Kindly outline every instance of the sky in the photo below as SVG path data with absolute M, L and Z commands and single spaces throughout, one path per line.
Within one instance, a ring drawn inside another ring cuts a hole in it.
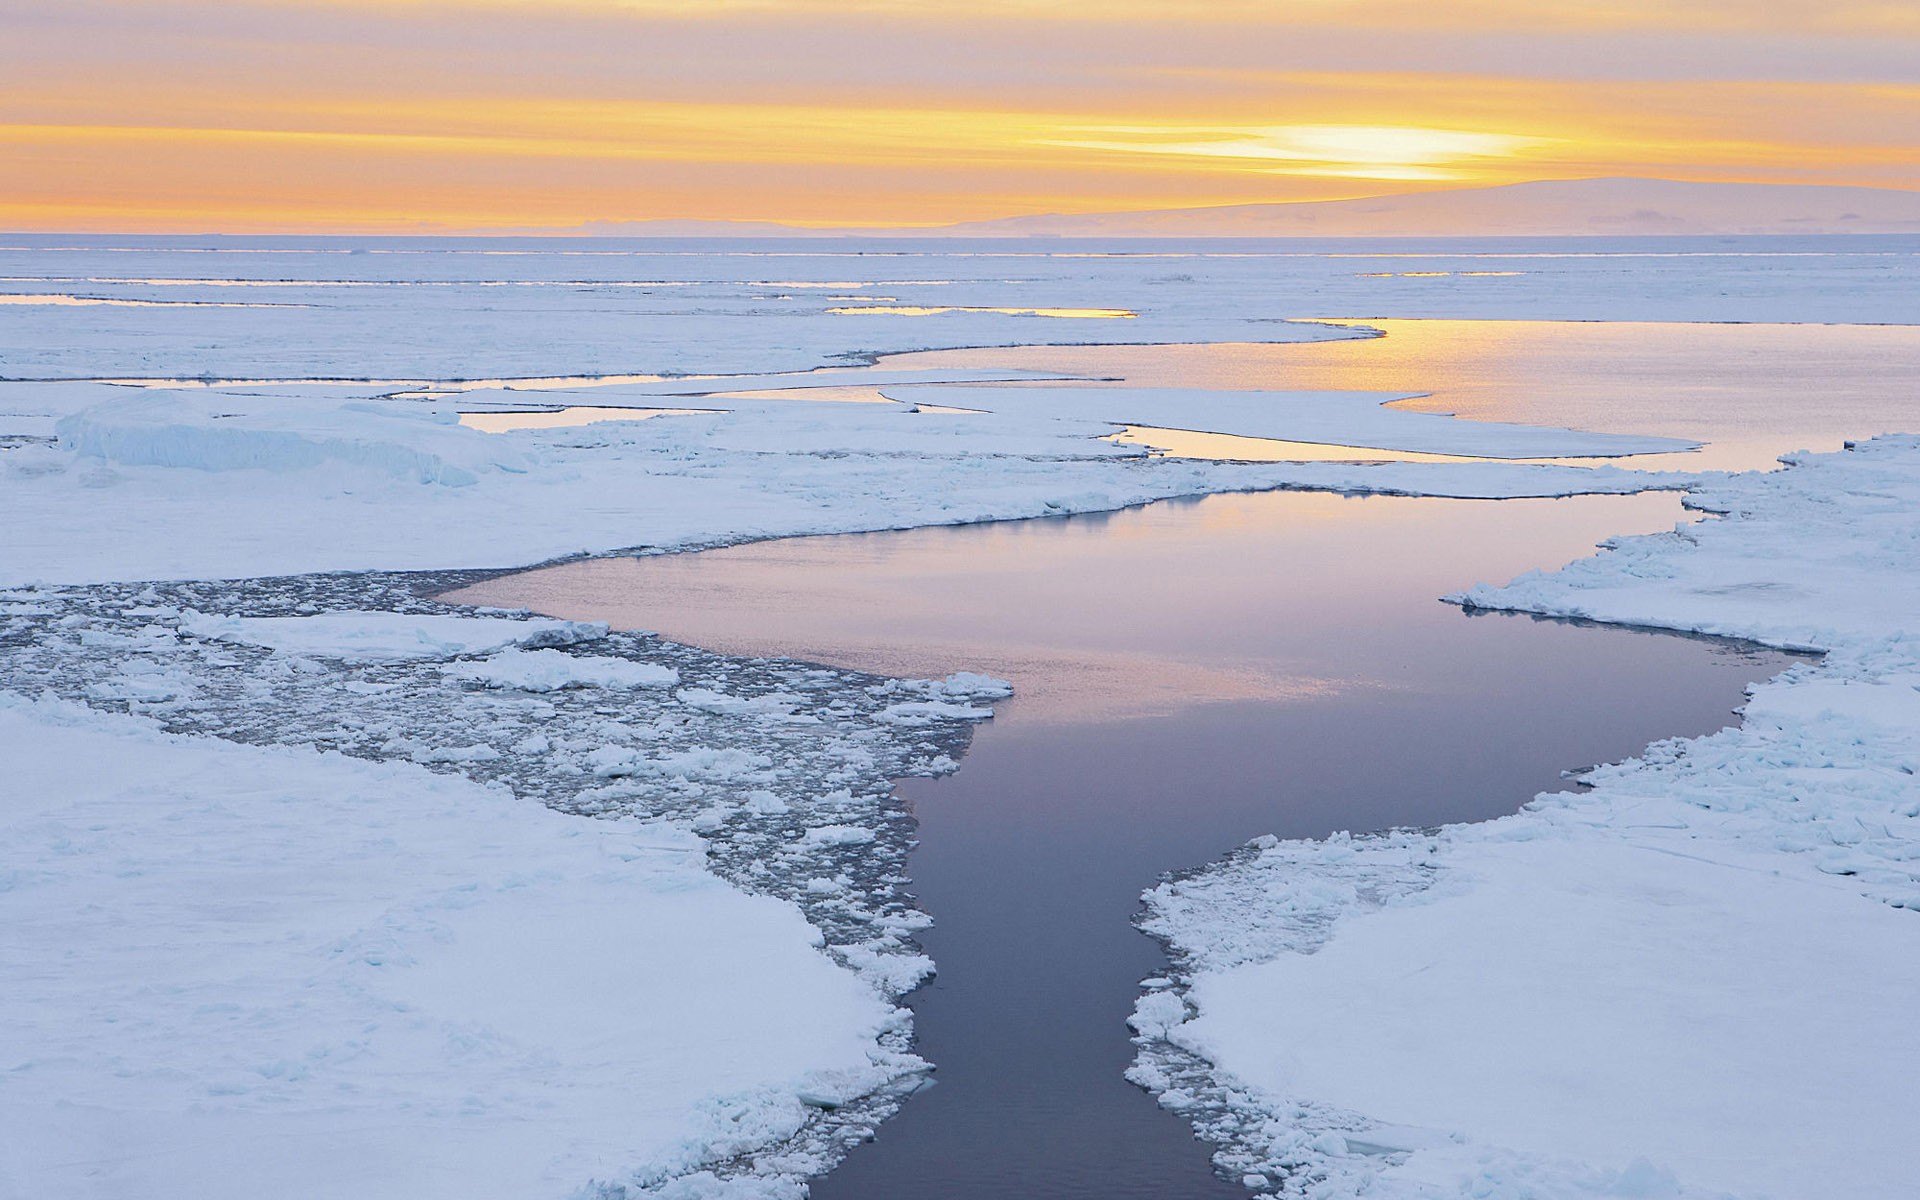
M 390 232 L 542 229 L 662 218 L 767 220 L 809 225 L 925 225 L 1005 216 L 1344 198 L 1424 189 L 1605 176 L 1920 188 L 1920 0 L 1223 0 L 1217 3 L 1062 0 L 0 0 L 0 229 L 136 232 Z

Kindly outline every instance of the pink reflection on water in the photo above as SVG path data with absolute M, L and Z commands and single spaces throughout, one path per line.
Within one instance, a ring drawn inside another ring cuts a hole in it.
M 448 594 L 447 600 L 608 622 L 731 654 L 792 657 L 908 677 L 938 677 L 960 669 L 995 674 L 1015 682 L 1020 719 L 1088 721 L 1150 716 L 1211 702 L 1296 700 L 1405 685 L 1405 652 L 1395 647 L 1407 580 L 1418 577 L 1432 594 L 1582 557 L 1605 536 L 1669 529 L 1685 516 L 1673 494 L 1491 502 L 1365 498 L 1292 492 L 1218 496 L 1081 517 L 772 541 L 681 555 L 586 560 L 504 577 Z M 1328 630 L 1353 638 L 1336 675 L 1329 670 Z
M 1845 440 L 1920 429 L 1920 328 L 1903 326 L 1341 319 L 1337 322 L 1381 330 L 1384 338 L 1306 343 L 1012 348 L 926 352 L 886 357 L 885 368 L 1014 367 L 1079 375 L 1121 377 L 1116 386 L 1212 388 L 1235 390 L 1355 390 L 1426 393 L 1394 406 L 1475 419 L 1708 441 L 1705 451 L 1609 460 L 1619 465 L 1671 470 L 1769 468 L 1780 454 L 1799 449 L 1834 450 Z M 1240 445 L 1232 458 L 1262 457 Z

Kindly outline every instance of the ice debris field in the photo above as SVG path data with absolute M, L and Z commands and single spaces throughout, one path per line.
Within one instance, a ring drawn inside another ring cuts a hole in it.
M 1371 336 L 1355 315 L 1920 322 L 1911 249 L 1771 257 L 1773 250 L 1513 254 L 1516 276 L 1382 279 L 1338 253 L 1058 252 L 996 246 L 899 253 L 644 247 L 578 253 L 500 243 L 290 244 L 17 241 L 0 250 L 13 300 L 0 336 L 0 734 L 8 775 L 0 815 L 0 1195 L 254 1197 L 299 1179 L 305 1196 L 795 1196 L 926 1079 L 900 998 L 929 974 L 905 872 L 913 831 L 890 780 L 951 770 L 1006 685 L 978 676 L 903 682 L 780 660 L 737 660 L 605 627 L 439 605 L 426 597 L 493 571 L 583 553 L 684 550 L 752 539 L 1105 510 L 1167 497 L 1278 487 L 1488 498 L 1675 489 L 1713 518 L 1455 600 L 1469 606 L 1695 631 L 1822 653 L 1755 691 L 1739 727 L 1587 772 L 1587 786 L 1486 824 L 1249 846 L 1149 890 L 1142 927 L 1168 944 L 1175 970 L 1142 989 L 1133 1077 L 1217 1146 L 1219 1168 L 1251 1189 L 1301 1196 L 1912 1196 L 1920 1050 L 1908 1009 L 1920 970 L 1920 440 L 1892 435 L 1740 476 L 1686 469 L 1685 440 L 1471 422 L 1392 408 L 1395 394 L 1138 390 L 1008 372 L 888 370 L 883 351 L 1029 342 L 1314 340 Z M 1463 456 L 1459 462 L 1254 464 L 1160 457 L 1108 435 L 1140 425 Z M 459 423 L 465 411 L 580 406 L 676 414 L 492 434 Z M 1635 471 L 1590 460 L 1654 453 L 1676 469 Z M 805 398 L 816 386 L 866 388 L 868 403 Z

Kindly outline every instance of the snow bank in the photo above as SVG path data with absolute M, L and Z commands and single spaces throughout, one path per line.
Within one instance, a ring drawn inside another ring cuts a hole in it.
M 9 747 L 0 836 L 0 970 L 9 982 L 0 1015 L 0 1192 L 24 1196 L 256 1196 L 513 1198 L 573 1195 L 591 1180 L 656 1181 L 787 1138 L 819 1104 L 844 1101 L 914 1064 L 876 1049 L 876 1033 L 896 1020 L 891 1003 L 814 948 L 820 937 L 789 904 L 740 892 L 706 871 L 701 841 L 671 825 L 565 816 L 462 778 L 317 752 L 164 736 L 143 720 L 0 696 L 0 741 Z M 736 1182 L 730 1195 L 795 1189 L 777 1173 Z M 691 1176 L 673 1194 L 692 1197 L 727 1192 L 712 1176 Z
M 177 626 L 184 633 L 205 639 L 260 646 L 280 652 L 366 663 L 452 658 L 465 655 L 486 654 L 509 647 L 547 647 L 571 645 L 605 636 L 605 623 L 555 620 L 346 611 L 295 617 L 216 616 L 190 612 L 180 615 Z M 527 674 L 548 667 L 548 660 L 529 657 L 496 660 L 492 666 L 473 664 L 471 678 L 486 679 L 489 671 Z
M 1173 986 L 1149 986 L 1134 1017 L 1140 1056 L 1131 1075 L 1220 1145 L 1219 1165 L 1254 1186 L 1294 1196 L 1765 1196 L 1780 1200 L 1907 1197 L 1920 1173 L 1920 1096 L 1910 1080 L 1920 1036 L 1905 1003 L 1920 982 L 1920 438 L 1886 437 L 1835 455 L 1799 457 L 1787 471 L 1716 479 L 1691 501 L 1728 515 L 1663 536 L 1620 540 L 1597 558 L 1460 597 L 1469 604 L 1724 633 L 1828 653 L 1754 690 L 1739 729 L 1652 746 L 1642 758 L 1589 772 L 1590 793 L 1542 796 L 1516 817 L 1436 832 L 1254 845 L 1221 865 L 1150 891 L 1144 927 L 1169 943 L 1181 967 Z

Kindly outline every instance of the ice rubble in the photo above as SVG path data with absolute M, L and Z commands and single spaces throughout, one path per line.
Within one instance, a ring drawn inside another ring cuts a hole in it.
M 613 690 L 672 686 L 680 682 L 679 672 L 674 668 L 613 658 L 579 656 L 550 649 L 521 650 L 515 645 L 479 661 L 454 663 L 442 669 L 448 677 L 479 682 L 489 687 L 539 693 L 569 688 L 593 687 Z
M 594 625 L 449 610 L 414 593 L 461 579 L 357 576 L 24 590 L 0 600 L 0 644 L 11 694 L 0 694 L 0 740 L 11 748 L 0 874 L 12 936 L 0 952 L 13 987 L 0 1011 L 2 1183 L 25 1194 L 259 1195 L 297 1174 L 303 1195 L 567 1195 L 597 1179 L 595 1195 L 790 1198 L 921 1082 L 899 998 L 931 970 L 912 937 L 926 923 L 902 888 L 912 824 L 891 794 L 893 777 L 951 770 L 980 706 L 1008 689 L 980 676 L 913 684 L 791 663 L 734 660 Z M 898 710 L 917 701 L 933 708 L 903 727 Z
M 179 631 L 199 638 L 258 646 L 290 654 L 327 657 L 350 663 L 386 663 L 487 653 L 506 648 L 563 646 L 604 637 L 608 627 L 599 623 L 454 615 L 406 615 L 351 611 L 299 616 L 210 615 L 188 610 L 177 617 Z M 476 664 L 464 664 L 463 670 L 478 671 Z
M 1455 598 L 1467 604 L 1737 636 L 1826 654 L 1754 689 L 1738 729 L 1652 746 L 1642 758 L 1586 773 L 1591 792 L 1542 796 L 1516 816 L 1489 823 L 1310 843 L 1257 842 L 1221 864 L 1149 891 L 1143 927 L 1168 943 L 1180 968 L 1173 980 L 1152 980 L 1134 1015 L 1140 1053 L 1132 1074 L 1218 1144 L 1222 1170 L 1284 1195 L 1398 1197 L 1768 1196 L 1780 1200 L 1907 1197 L 1920 1173 L 1920 1097 L 1910 1077 L 1920 1042 L 1907 1002 L 1920 980 L 1920 578 L 1920 437 L 1883 437 L 1836 454 L 1795 456 L 1787 471 L 1713 479 L 1688 500 L 1725 517 L 1663 535 L 1620 540 L 1596 558 Z

